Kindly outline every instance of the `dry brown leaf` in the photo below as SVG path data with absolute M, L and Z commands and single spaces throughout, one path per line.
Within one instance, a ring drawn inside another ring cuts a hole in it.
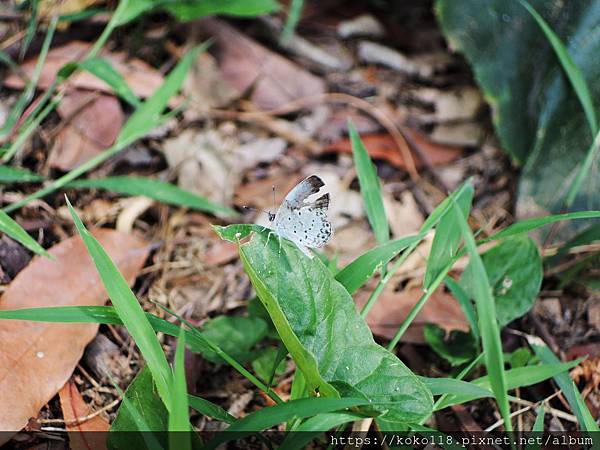
M 66 171 L 76 168 L 112 145 L 119 133 L 124 121 L 124 115 L 119 102 L 115 97 L 82 90 L 75 90 L 64 97 L 57 109 L 62 118 L 68 121 L 60 131 L 57 136 L 49 158 L 49 163 L 51 167 Z
M 70 377 L 86 346 L 97 333 L 98 325 L 89 323 L 55 323 L 3 320 L 0 324 L 0 390 L 2 397 L 0 404 L 0 429 L 15 432 L 23 428 L 58 391 Z M 92 305 L 103 305 L 107 296 L 95 267 L 80 237 L 74 236 L 52 247 L 49 251 L 56 259 L 52 260 L 37 255 L 28 266 L 20 272 L 0 298 L 0 309 L 4 310 L 37 307 Z M 99 229 L 93 233 L 110 256 L 129 283 L 133 283 L 148 254 L 149 246 L 140 238 L 106 229 Z M 0 444 L 10 437 L 7 433 L 0 436 Z
M 469 331 L 469 325 L 456 300 L 442 289 L 438 289 L 431 296 L 403 336 L 401 342 L 424 343 L 423 328 L 425 324 L 432 323 L 437 325 L 448 332 L 454 330 Z M 387 288 L 380 296 L 367 317 L 367 322 L 374 334 L 388 339 L 392 339 L 399 327 L 420 298 L 423 293 L 421 289 L 412 289 L 395 292 Z M 360 309 L 365 304 L 368 298 L 367 292 L 360 292 L 357 297 L 356 303 Z
M 59 392 L 60 403 L 66 428 L 69 433 L 69 446 L 71 450 L 100 450 L 106 448 L 106 441 L 107 435 L 110 425 L 106 420 L 99 415 L 92 418 L 81 423 L 73 423 L 79 421 L 92 413 L 91 409 L 86 403 L 76 386 L 72 381 L 68 381 Z
M 400 168 L 405 169 L 406 165 L 402 156 L 394 140 L 388 133 L 384 134 L 376 134 L 360 136 L 370 156 L 377 159 L 383 159 L 394 166 Z M 461 156 L 462 152 L 462 148 L 437 144 L 431 141 L 426 137 L 420 133 L 414 130 L 405 130 L 412 138 L 431 164 L 435 166 L 448 164 Z M 323 152 L 331 152 L 352 153 L 351 143 L 349 138 L 344 138 L 323 149 Z M 415 163 L 418 168 L 422 166 L 420 159 L 415 157 Z
M 268 110 L 283 106 L 293 100 L 325 92 L 325 84 L 322 79 L 308 72 L 298 65 L 275 53 L 240 33 L 236 29 L 217 19 L 204 19 L 200 23 L 203 32 L 208 33 L 215 41 L 214 47 L 221 74 L 224 80 L 241 95 L 253 87 L 251 97 L 251 101 L 259 108 Z
M 55 14 L 62 15 L 66 15 L 82 11 L 99 2 L 99 0 L 42 0 L 39 4 L 39 16 L 42 18 L 49 19 Z M 60 23 L 65 26 L 70 22 L 65 21 Z
M 120 52 L 112 53 L 105 50 L 100 53 L 126 81 L 134 93 L 138 96 L 144 98 L 151 96 L 162 83 L 164 77 L 156 69 L 139 59 L 127 59 L 127 54 Z M 90 43 L 79 41 L 73 41 L 63 46 L 55 48 L 49 51 L 38 82 L 38 88 L 43 90 L 48 88 L 54 81 L 57 73 L 64 64 L 82 59 L 90 49 Z M 114 92 L 106 83 L 88 72 L 81 72 L 71 77 L 68 83 L 69 86 L 82 89 L 97 90 L 109 93 Z M 3 82 L 6 87 L 14 89 L 24 89 L 24 80 L 14 73 L 7 76 Z M 37 56 L 25 60 L 21 67 L 24 73 L 30 78 L 37 62 Z

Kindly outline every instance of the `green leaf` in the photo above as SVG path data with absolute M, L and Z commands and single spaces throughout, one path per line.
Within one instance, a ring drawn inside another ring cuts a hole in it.
M 455 202 L 454 207 L 454 213 L 465 243 L 465 247 L 470 255 L 470 262 L 472 266 L 473 294 L 475 300 L 479 321 L 479 333 L 481 337 L 486 366 L 491 383 L 491 387 L 503 419 L 505 428 L 507 432 L 513 431 L 510 419 L 510 410 L 507 395 L 507 390 L 500 333 L 496 317 L 495 303 L 492 294 L 489 281 L 481 258 L 477 251 L 475 240 L 464 216 L 463 210 Z
M 534 304 L 541 287 L 543 276 L 542 261 L 537 246 L 533 240 L 525 235 L 505 240 L 498 245 L 489 250 L 481 257 L 490 283 L 492 287 L 496 306 L 496 316 L 501 327 L 522 316 L 528 312 Z M 471 263 L 464 271 L 460 284 L 473 298 L 473 267 Z
M 361 415 L 346 413 L 337 413 L 327 413 L 319 414 L 306 420 L 292 432 L 287 434 L 284 440 L 278 448 L 278 450 L 286 450 L 310 448 L 306 446 L 316 437 L 326 431 L 347 423 L 363 419 Z
M 253 17 L 277 11 L 280 5 L 274 0 L 186 0 L 180 1 L 162 2 L 162 8 L 168 11 L 181 21 L 188 21 L 212 15 L 225 15 L 241 17 Z
M 332 384 L 365 396 L 375 404 L 385 405 L 385 418 L 399 422 L 416 421 L 431 414 L 432 400 L 429 392 L 409 369 L 394 355 L 376 344 L 367 325 L 357 312 L 353 300 L 343 286 L 333 278 L 330 272 L 317 258 L 309 259 L 294 245 L 283 239 L 281 249 L 277 240 L 271 239 L 267 245 L 267 231 L 255 232 L 250 242 L 240 245 L 240 254 L 245 268 L 265 308 L 268 312 L 281 338 L 298 367 L 303 373 L 310 392 L 319 392 L 324 396 L 338 396 L 337 390 Z M 228 228 L 215 230 L 222 236 L 232 235 Z
M 598 432 L 600 430 L 569 374 L 562 371 L 553 374 L 554 379 L 564 395 L 577 419 L 581 429 L 590 432 Z M 529 343 L 532 348 L 541 361 L 549 365 L 559 365 L 560 361 L 548 346 L 538 338 L 533 336 L 528 338 Z M 573 361 L 579 363 L 582 359 Z M 566 365 L 567 363 L 561 363 Z
M 532 366 L 528 366 L 507 370 L 505 372 L 507 390 L 530 386 L 539 383 L 571 369 L 580 363 L 582 359 L 578 359 L 567 363 L 548 363 Z M 482 397 L 472 395 L 475 394 L 466 390 L 463 393 L 455 391 L 436 406 L 437 411 L 456 404 L 462 404 Z M 491 386 L 489 374 L 469 382 L 472 384 L 489 391 Z
M 171 184 L 160 181 L 156 179 L 143 177 L 116 176 L 118 177 L 112 177 L 93 179 L 84 179 L 71 182 L 66 186 L 74 188 L 97 188 L 129 195 L 142 195 L 168 204 L 192 208 L 198 210 L 215 214 L 220 216 L 231 217 L 240 216 L 237 212 L 227 207 L 214 203 L 209 200 Z
M 275 375 L 282 375 L 286 369 L 286 363 L 285 359 L 278 359 L 279 353 L 277 349 L 272 347 L 268 347 L 261 351 L 259 355 L 252 361 L 252 367 L 254 371 L 265 383 L 270 384 L 269 381 Z
M 136 108 L 140 106 L 141 102 L 133 92 L 123 77 L 113 67 L 106 59 L 97 57 L 98 58 L 89 58 L 84 60 L 78 64 L 80 69 L 87 71 L 103 81 L 110 87 L 112 88 L 115 94 Z
M 428 259 L 426 271 L 423 284 L 425 290 L 429 289 L 432 283 L 446 267 L 451 260 L 456 257 L 461 239 L 461 230 L 457 222 L 455 213 L 450 208 L 441 218 L 437 226 L 430 253 Z M 468 217 L 474 192 L 473 186 L 469 183 L 460 191 L 455 200 L 461 211 L 464 218 Z
M 266 322 L 258 317 L 232 316 L 218 316 L 205 324 L 202 330 L 202 334 L 209 339 L 232 357 L 241 362 L 248 360 L 250 348 L 252 348 L 267 335 L 268 329 Z M 214 363 L 224 363 L 224 360 L 211 350 L 203 352 L 203 356 L 208 360 Z
M 423 237 L 419 236 L 409 236 L 385 243 L 374 248 L 366 252 L 347 265 L 334 276 L 347 289 L 350 294 L 354 293 L 368 281 L 378 270 L 384 266 L 402 251 L 411 245 L 420 241 Z
M 171 386 L 171 410 L 168 420 L 169 442 L 169 448 L 175 450 L 191 450 L 190 430 L 188 398 L 185 374 L 184 358 L 185 350 L 185 331 L 182 326 L 180 331 L 175 355 L 172 381 Z
M 451 378 L 437 378 L 419 377 L 431 391 L 433 395 L 446 395 L 469 396 L 476 398 L 492 397 L 493 395 L 490 390 L 472 382 L 468 382 Z
M 354 160 L 365 210 L 370 224 L 378 243 L 383 244 L 389 240 L 389 227 L 384 208 L 380 182 L 376 169 L 353 124 L 349 121 L 348 125 Z
M 231 424 L 235 422 L 236 418 L 219 406 L 200 397 L 188 395 L 189 406 L 204 415 L 216 420 L 222 421 L 226 423 Z
M 207 449 L 213 449 L 222 444 L 234 439 L 240 439 L 254 432 L 263 430 L 284 422 L 296 419 L 302 419 L 315 416 L 321 414 L 368 404 L 369 402 L 363 399 L 357 398 L 336 398 L 315 397 L 311 398 L 294 400 L 278 405 L 261 409 L 251 413 L 230 426 L 225 432 L 218 435 L 207 444 Z
M 475 310 L 467 292 L 451 277 L 447 276 L 445 280 L 445 284 L 459 304 L 469 324 L 470 330 L 477 341 L 480 339 Z
M 10 216 L 0 209 L 0 231 L 9 236 L 30 250 L 40 255 L 52 258 L 50 254 L 40 245 L 15 221 Z
M 445 330 L 434 324 L 426 324 L 424 328 L 424 337 L 426 341 L 437 354 L 448 361 L 453 366 L 464 364 L 476 357 L 478 350 L 477 342 L 470 333 L 466 333 L 459 330 L 452 330 L 447 339 Z
M 119 316 L 138 347 L 152 374 L 161 397 L 167 408 L 170 409 L 170 398 L 171 372 L 161 346 L 141 306 L 125 280 L 98 241 L 87 230 L 76 213 L 68 199 L 65 197 L 70 212 L 77 229 L 93 260 L 105 288 Z
M 191 66 L 194 62 L 199 54 L 207 48 L 208 44 L 205 43 L 188 51 L 173 70 L 168 75 L 163 83 L 152 96 L 145 101 L 140 107 L 136 109 L 122 128 L 116 140 L 116 145 L 123 143 L 130 143 L 142 137 L 148 133 L 154 128 L 159 125 L 163 116 L 162 115 L 169 101 L 180 89 L 184 81 Z
M 150 448 L 158 448 L 148 443 L 153 442 L 159 444 L 161 448 L 167 448 L 167 435 L 163 432 L 167 429 L 168 413 L 158 394 L 149 369 L 145 367 L 138 374 L 128 387 L 116 417 L 111 426 L 108 438 L 108 448 L 123 450 Z
M 0 183 L 4 184 L 19 183 L 26 183 L 43 181 L 44 177 L 25 169 L 12 167 L 5 165 L 0 165 Z
M 596 57 L 600 49 L 600 36 L 595 32 L 600 18 L 600 5 L 595 2 L 566 2 L 558 4 L 541 0 L 531 0 L 529 11 L 518 1 L 492 0 L 481 10 L 479 0 L 436 0 L 436 11 L 444 32 L 451 46 L 465 54 L 474 71 L 476 79 L 493 111 L 493 122 L 502 147 L 523 167 L 518 188 L 517 211 L 558 212 L 562 209 L 569 190 L 580 173 L 587 173 L 571 209 L 598 209 L 600 205 L 597 188 L 598 157 L 592 163 L 594 131 L 597 127 L 593 105 L 600 101 L 600 60 Z M 567 237 L 571 236 L 581 224 L 571 223 L 560 232 Z M 582 171 L 582 161 L 590 162 L 591 168 Z M 539 28 L 545 23 L 544 32 Z

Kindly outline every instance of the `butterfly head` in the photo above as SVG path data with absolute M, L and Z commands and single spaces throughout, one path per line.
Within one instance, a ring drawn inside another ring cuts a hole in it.
M 275 214 L 270 211 L 264 211 L 267 213 L 269 222 L 273 222 L 275 219 Z

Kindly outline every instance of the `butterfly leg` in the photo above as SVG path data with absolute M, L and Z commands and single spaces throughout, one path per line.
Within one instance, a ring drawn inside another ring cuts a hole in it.
M 267 239 L 264 247 L 266 249 L 269 243 L 270 237 L 275 233 L 271 230 L 270 230 L 267 235 Z

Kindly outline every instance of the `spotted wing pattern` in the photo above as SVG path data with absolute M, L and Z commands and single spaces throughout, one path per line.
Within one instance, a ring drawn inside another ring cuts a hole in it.
M 312 202 L 308 200 L 310 196 L 319 192 L 324 183 L 319 177 L 312 175 L 305 179 L 289 192 L 279 209 L 273 221 L 273 228 L 277 234 L 294 242 L 303 252 L 312 257 L 306 248 L 318 248 L 324 246 L 332 236 L 332 228 L 330 223 L 327 219 L 327 211 L 329 204 L 329 193 L 322 195 Z

